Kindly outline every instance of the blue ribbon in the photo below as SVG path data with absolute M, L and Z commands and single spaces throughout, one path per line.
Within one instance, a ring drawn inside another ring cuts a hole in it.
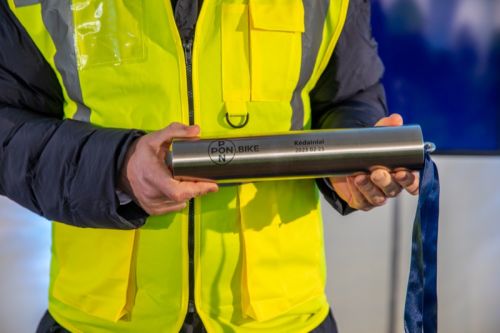
M 411 264 L 407 290 L 405 309 L 405 333 L 437 333 L 437 290 L 436 286 L 437 270 L 437 252 L 439 205 L 439 179 L 437 167 L 426 152 L 424 168 L 420 173 L 420 192 L 417 211 L 414 222 L 412 240 Z

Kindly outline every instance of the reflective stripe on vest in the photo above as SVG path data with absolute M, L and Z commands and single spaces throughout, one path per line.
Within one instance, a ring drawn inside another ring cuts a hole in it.
M 197 199 L 195 205 L 195 296 L 197 309 L 209 332 L 252 331 L 273 332 L 277 331 L 298 332 L 311 330 L 325 318 L 329 308 L 324 294 L 325 274 L 322 231 L 318 195 L 313 180 L 301 180 L 250 184 L 221 188 L 220 192 Z M 193 52 L 193 79 L 195 122 L 201 126 L 202 136 L 254 134 L 309 127 L 311 114 L 308 95 L 327 64 L 345 20 L 348 0 L 301 1 L 297 0 L 205 0 L 198 20 Z M 20 1 L 21 7 L 15 7 L 13 0 L 9 0 L 12 9 L 61 79 L 67 101 L 65 115 L 102 126 L 156 130 L 176 121 L 188 123 L 187 94 L 184 55 L 169 2 L 104 0 L 44 1 Z M 181 213 L 151 218 L 142 229 L 133 231 L 80 229 L 58 223 L 54 224 L 49 309 L 54 318 L 69 330 L 77 332 L 174 332 L 179 330 L 187 309 L 188 278 L 187 255 L 187 210 Z M 252 117 L 244 128 L 234 129 L 225 122 L 225 112 L 237 115 L 247 111 Z

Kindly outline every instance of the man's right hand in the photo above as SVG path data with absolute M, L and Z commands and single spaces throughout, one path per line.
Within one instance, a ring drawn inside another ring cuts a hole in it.
M 178 123 L 172 123 L 166 128 L 146 135 L 138 139 L 130 146 L 121 169 L 119 184 L 119 189 L 129 195 L 150 215 L 160 215 L 181 210 L 186 207 L 188 201 L 192 198 L 219 190 L 217 184 L 206 182 L 179 181 L 174 179 L 171 172 L 165 163 L 166 158 L 173 138 L 196 138 L 200 131 L 198 126 L 188 126 Z

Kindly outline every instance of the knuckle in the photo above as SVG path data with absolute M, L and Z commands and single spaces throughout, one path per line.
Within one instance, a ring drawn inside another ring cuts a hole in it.
M 185 201 L 189 199 L 189 197 L 186 192 L 176 192 L 171 195 L 171 199 L 176 202 L 181 202 Z
M 179 127 L 180 123 L 178 122 L 173 122 L 169 124 L 165 129 L 173 129 Z
M 159 169 L 157 168 L 158 167 L 154 165 L 143 169 L 142 181 L 146 184 L 155 184 L 157 179 L 159 175 Z
M 147 199 L 148 200 L 150 200 L 154 199 L 157 195 L 158 194 L 157 191 L 150 187 L 148 187 L 143 190 L 143 197 Z
M 369 177 L 368 177 L 364 175 L 362 175 L 355 177 L 354 182 L 354 184 L 358 187 L 363 187 L 369 184 L 370 182 Z
M 398 182 L 398 184 L 402 187 L 406 187 L 404 188 L 411 186 L 413 183 L 413 181 L 407 181 L 409 180 L 402 182 Z
M 181 200 L 178 201 L 182 202 L 185 202 L 193 198 L 194 196 L 195 195 L 191 192 L 185 192 L 181 193 Z
M 367 182 L 362 185 L 361 184 L 358 188 L 364 192 L 366 193 L 369 192 L 373 191 L 375 189 L 375 185 L 370 181 L 368 180 Z
M 181 200 L 181 195 L 177 192 L 173 192 L 175 193 L 170 194 L 170 199 L 176 202 L 182 201 Z
M 165 130 L 168 131 L 174 131 L 178 130 L 183 129 L 186 127 L 185 125 L 179 122 L 173 122 L 167 126 Z
M 409 183 L 410 183 L 414 182 L 417 178 L 413 173 L 409 172 L 407 172 L 405 176 L 405 180 Z
M 196 190 L 195 190 L 193 194 L 195 196 L 193 197 L 197 197 L 205 195 L 210 192 L 210 189 L 208 188 L 200 188 Z
M 371 182 L 366 182 L 365 184 L 365 182 L 361 184 L 356 184 L 356 188 L 357 187 L 359 191 L 363 192 L 367 192 L 370 187 L 369 183 Z

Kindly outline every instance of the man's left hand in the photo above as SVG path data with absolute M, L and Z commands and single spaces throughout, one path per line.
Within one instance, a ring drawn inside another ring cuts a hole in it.
M 366 211 L 378 206 L 384 205 L 388 198 L 395 197 L 401 192 L 403 188 L 411 194 L 414 195 L 418 194 L 419 186 L 419 177 L 417 172 L 413 172 L 406 170 L 392 171 L 382 168 L 376 168 L 369 174 L 360 174 L 351 176 L 331 177 L 329 179 L 336 193 L 353 208 Z M 375 126 L 399 126 L 403 125 L 403 118 L 398 114 L 392 114 L 391 116 L 383 118 L 376 123 Z

